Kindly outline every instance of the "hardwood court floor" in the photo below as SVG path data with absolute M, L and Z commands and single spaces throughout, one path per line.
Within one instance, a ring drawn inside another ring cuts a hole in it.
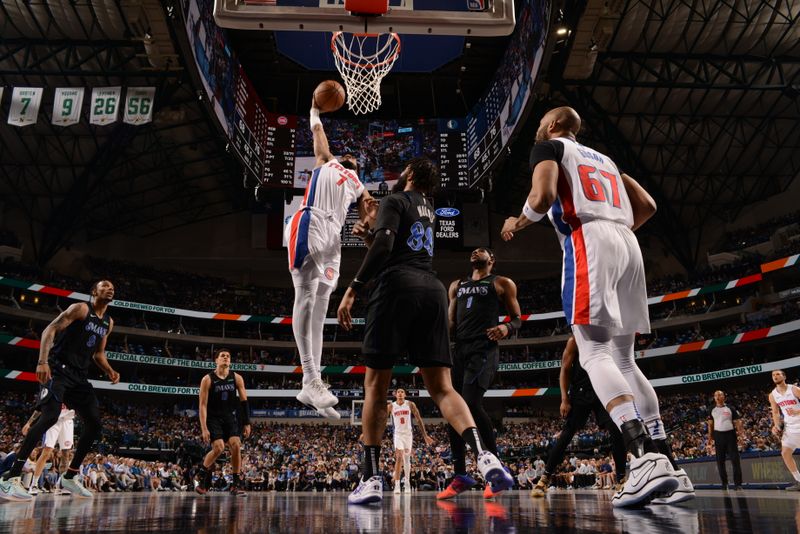
M 527 491 L 512 491 L 492 502 L 485 502 L 477 491 L 450 502 L 437 502 L 431 492 L 396 495 L 386 493 L 382 505 L 348 506 L 344 493 L 251 493 L 245 498 L 234 498 L 226 494 L 160 493 L 100 494 L 90 501 L 43 494 L 30 503 L 0 502 L 0 532 L 122 532 L 283 533 L 318 533 L 325 534 L 371 532 L 414 534 L 428 532 L 520 533 L 525 532 L 629 533 L 642 534 L 665 532 L 681 534 L 705 533 L 788 533 L 800 530 L 800 495 L 776 490 L 752 490 L 724 493 L 718 490 L 698 491 L 697 499 L 678 506 L 653 506 L 638 510 L 612 510 L 609 492 L 579 490 L 551 492 L 545 499 L 531 500 Z

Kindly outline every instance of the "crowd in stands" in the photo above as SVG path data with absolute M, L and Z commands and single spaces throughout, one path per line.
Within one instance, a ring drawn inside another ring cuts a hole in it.
M 796 211 L 788 214 L 772 218 L 757 225 L 739 229 L 727 233 L 718 247 L 718 251 L 725 252 L 738 251 L 770 240 L 772 236 L 778 229 L 795 224 L 800 223 L 800 211 Z
M 324 125 L 331 151 L 336 156 L 351 152 L 358 157 L 360 178 L 362 182 L 367 183 L 397 180 L 405 164 L 416 156 L 425 155 L 435 162 L 438 162 L 438 134 L 436 122 L 410 123 L 402 123 L 395 120 L 377 121 L 325 119 Z M 296 145 L 297 156 L 313 156 L 313 141 L 306 117 L 298 117 Z
M 81 473 L 87 486 L 97 491 L 128 491 L 140 489 L 156 491 L 193 490 L 193 477 L 205 446 L 200 442 L 197 419 L 176 408 L 129 404 L 104 400 L 102 408 L 104 431 L 102 439 L 85 461 Z M 250 489 L 285 491 L 315 490 L 320 491 L 350 490 L 354 486 L 360 461 L 359 428 L 348 424 L 337 425 L 293 424 L 272 421 L 254 423 L 252 435 L 244 441 L 243 471 Z M 521 423 L 505 423 L 498 431 L 498 450 L 521 487 L 530 487 L 541 474 L 541 461 L 555 441 L 562 424 L 561 418 L 550 413 Z M 678 459 L 693 459 L 714 453 L 707 442 L 707 418 L 712 404 L 711 393 L 661 395 L 662 417 L 670 433 L 674 452 Z M 596 482 L 598 472 L 607 472 L 609 437 L 592 422 L 574 438 L 567 458 L 559 469 L 561 484 L 574 486 L 587 485 Z M 760 391 L 731 392 L 727 404 L 738 408 L 744 420 L 744 433 L 738 445 L 743 452 L 777 450 L 781 443 L 770 433 L 771 421 L 767 397 L 768 387 Z M 453 476 L 446 427 L 442 424 L 427 424 L 427 430 L 435 442 L 429 447 L 418 445 L 415 449 L 413 487 L 420 489 L 442 488 Z M 4 395 L 0 405 L 0 463 L 7 465 L 7 454 L 13 453 L 20 438 L 20 430 L 31 409 L 33 398 L 28 394 L 9 393 Z M 388 430 L 383 443 L 383 472 L 388 485 L 393 467 L 391 435 Z M 232 472 L 228 463 L 221 462 L 214 476 L 213 488 L 224 490 L 230 485 Z M 158 449 L 163 453 L 158 460 L 144 460 L 140 454 L 145 448 Z M 48 468 L 42 481 L 45 487 L 54 483 L 54 472 Z M 476 476 L 474 463 L 467 469 Z M 77 434 L 82 430 L 78 417 Z
M 274 316 L 286 316 L 291 314 L 293 295 L 292 288 L 271 288 L 252 285 L 243 286 L 231 283 L 225 279 L 99 258 L 87 258 L 86 264 L 91 273 L 89 278 L 81 279 L 65 276 L 55 272 L 12 261 L 0 262 L 0 275 L 31 282 L 45 283 L 56 287 L 88 293 L 90 281 L 100 277 L 112 279 L 116 286 L 118 299 L 161 306 L 194 310 Z M 648 291 L 651 296 L 664 294 L 696 287 L 702 287 L 756 273 L 763 258 L 747 257 L 734 264 L 699 269 L 690 276 L 677 275 L 651 280 L 648 285 Z M 540 313 L 560 310 L 560 280 L 518 280 L 518 296 L 523 313 Z M 197 330 L 192 321 L 168 315 L 133 313 L 115 309 L 115 313 L 125 325 L 158 330 L 172 330 L 193 333 Z M 241 332 L 241 337 L 251 337 L 258 325 L 243 323 L 238 325 L 229 323 L 228 328 L 251 328 Z M 679 313 L 702 313 L 707 308 L 687 305 L 683 300 Z M 677 313 L 671 308 L 653 310 L 656 319 L 659 315 Z M 337 291 L 332 298 L 330 308 L 334 310 L 343 291 Z M 525 324 L 529 328 L 553 329 L 551 325 Z M 211 321 L 200 322 L 206 330 Z M 363 313 L 364 309 L 356 309 L 355 313 Z

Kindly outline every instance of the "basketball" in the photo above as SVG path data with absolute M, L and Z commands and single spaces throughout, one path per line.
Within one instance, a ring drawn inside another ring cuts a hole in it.
M 313 94 L 314 103 L 319 110 L 324 113 L 336 111 L 342 107 L 345 101 L 346 94 L 342 85 L 334 80 L 326 80 L 317 86 Z

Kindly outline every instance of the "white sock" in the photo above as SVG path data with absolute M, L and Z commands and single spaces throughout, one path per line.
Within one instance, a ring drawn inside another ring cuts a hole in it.
M 667 437 L 663 423 L 660 417 L 659 418 L 645 422 L 645 425 L 650 435 L 653 440 L 665 440 Z
M 403 462 L 404 476 L 407 481 L 410 479 L 411 463 L 410 453 L 405 453 L 403 457 Z
M 292 328 L 299 354 L 303 373 L 303 382 L 304 386 L 316 378 L 321 378 L 319 370 L 315 365 L 313 354 L 313 332 L 314 324 L 312 316 L 318 281 L 308 282 L 310 283 L 295 286 L 295 299 L 292 314 Z M 323 325 L 319 325 L 320 330 Z
M 614 407 L 609 411 L 609 415 L 617 426 L 621 428 L 622 424 L 626 422 L 638 419 L 638 417 L 634 403 L 631 401 L 627 401 Z
M 329 304 L 330 296 L 336 286 L 334 281 L 334 285 L 330 285 L 323 283 L 319 284 L 316 291 L 316 296 L 311 316 L 311 352 L 313 360 L 314 370 L 315 375 L 321 377 L 321 362 L 323 346 L 323 337 L 324 323 L 327 313 Z
M 791 472 L 792 475 L 795 480 L 800 483 L 800 471 L 795 471 Z

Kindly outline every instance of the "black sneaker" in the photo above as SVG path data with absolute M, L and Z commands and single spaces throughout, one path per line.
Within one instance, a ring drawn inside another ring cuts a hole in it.
M 794 482 L 796 483 L 784 489 L 787 491 L 800 491 L 800 482 Z

